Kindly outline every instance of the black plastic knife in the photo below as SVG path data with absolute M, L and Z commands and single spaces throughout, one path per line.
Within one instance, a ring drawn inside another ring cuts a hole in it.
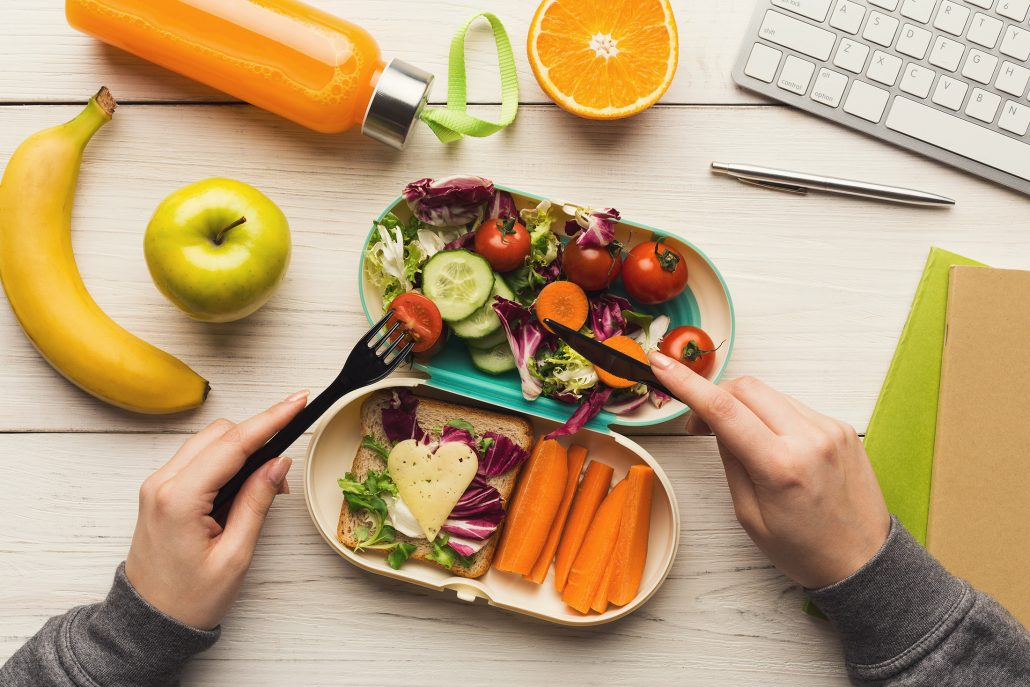
M 616 376 L 643 383 L 652 388 L 675 398 L 673 394 L 659 381 L 650 366 L 616 350 L 595 339 L 584 335 L 550 318 L 545 318 L 544 323 L 556 334 L 578 353 L 594 365 Z

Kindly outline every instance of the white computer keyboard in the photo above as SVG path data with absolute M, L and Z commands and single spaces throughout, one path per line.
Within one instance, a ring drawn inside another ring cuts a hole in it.
M 1030 194 L 1030 100 L 1027 95 L 1030 84 L 1030 0 L 760 0 L 733 73 L 736 82 L 747 88 Z

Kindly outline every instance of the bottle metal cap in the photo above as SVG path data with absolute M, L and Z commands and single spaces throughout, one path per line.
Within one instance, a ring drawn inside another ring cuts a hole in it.
M 434 75 L 399 59 L 392 59 L 384 69 L 379 78 L 369 103 L 362 127 L 363 134 L 397 149 L 403 149 L 426 102 Z

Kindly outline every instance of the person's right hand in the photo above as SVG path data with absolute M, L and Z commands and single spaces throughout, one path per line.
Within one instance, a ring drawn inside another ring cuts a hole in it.
M 650 353 L 651 366 L 662 383 L 693 410 L 687 428 L 691 434 L 716 434 L 737 518 L 751 538 L 781 571 L 807 588 L 816 589 L 838 582 L 861 568 L 882 546 L 890 530 L 890 518 L 873 470 L 858 435 L 852 427 L 816 412 L 748 376 L 716 386 L 673 359 L 658 352 Z
M 124 572 L 138 593 L 157 609 L 191 627 L 208 630 L 217 626 L 238 595 L 269 508 L 278 493 L 288 493 L 286 478 L 291 459 L 280 457 L 266 463 L 247 479 L 231 506 L 223 529 L 210 514 L 217 491 L 238 472 L 247 458 L 305 407 L 307 392 L 299 392 L 255 416 L 238 424 L 219 419 L 187 440 L 166 465 L 149 477 L 141 487 L 138 518 Z

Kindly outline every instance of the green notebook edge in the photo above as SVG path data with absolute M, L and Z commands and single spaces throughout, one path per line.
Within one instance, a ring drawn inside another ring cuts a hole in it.
M 928 518 L 942 357 L 945 334 L 950 268 L 955 265 L 986 266 L 979 262 L 937 247 L 931 247 L 912 304 L 867 428 L 864 444 L 889 509 L 917 540 L 925 545 Z M 819 617 L 825 617 L 810 601 L 805 601 L 804 612 Z

